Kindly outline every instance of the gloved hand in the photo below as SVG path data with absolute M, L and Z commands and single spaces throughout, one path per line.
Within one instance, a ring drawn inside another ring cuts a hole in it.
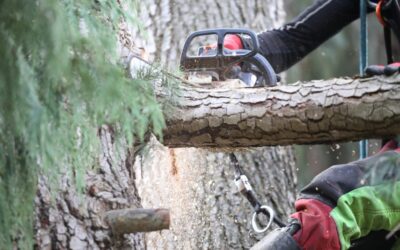
M 396 62 L 388 65 L 371 65 L 366 67 L 365 71 L 366 75 L 370 76 L 379 75 L 384 75 L 389 76 L 394 74 L 400 71 L 400 62 Z
M 357 240 L 362 249 L 391 249 L 387 247 L 395 242 L 382 238 L 400 222 L 400 150 L 396 142 L 392 140 L 386 144 L 378 154 L 365 159 L 346 164 L 333 166 L 316 176 L 301 192 L 300 199 L 295 202 L 296 212 L 291 217 L 297 219 L 303 227 L 293 237 L 303 249 L 349 249 L 352 243 Z M 368 234 L 364 240 L 373 240 L 366 246 L 360 239 Z M 370 233 L 374 231 L 379 233 Z
M 256 245 L 254 249 L 275 250 L 295 249 L 312 250 L 367 249 L 390 249 L 395 242 L 395 238 L 385 239 L 386 234 L 400 223 L 400 149 L 396 142 L 392 140 L 385 145 L 378 154 L 364 159 L 346 164 L 333 166 L 316 176 L 301 192 L 300 197 L 295 204 L 296 212 L 290 216 L 300 225 L 301 229 L 290 231 L 296 223 L 292 222 L 287 228 L 279 229 L 268 235 Z

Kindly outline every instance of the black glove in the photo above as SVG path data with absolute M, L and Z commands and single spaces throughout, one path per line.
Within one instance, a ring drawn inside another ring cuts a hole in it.
M 389 76 L 399 72 L 400 68 L 400 62 L 396 62 L 385 66 L 386 65 L 373 65 L 367 66 L 365 70 L 365 74 L 368 76 L 380 75 L 384 75 Z

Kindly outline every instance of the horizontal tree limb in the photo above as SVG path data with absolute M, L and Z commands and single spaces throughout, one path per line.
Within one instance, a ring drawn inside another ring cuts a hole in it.
M 165 112 L 167 125 L 164 131 L 163 144 L 170 147 L 233 147 L 266 146 L 297 144 L 329 143 L 390 136 L 400 134 L 400 75 L 389 77 L 377 77 L 356 79 L 346 78 L 312 81 L 274 87 L 256 88 L 231 88 L 220 86 L 216 88 L 199 88 L 182 86 L 177 103 L 172 110 Z
M 109 211 L 105 214 L 105 220 L 111 228 L 113 233 L 117 235 L 128 233 L 145 232 L 156 231 L 164 229 L 168 229 L 170 224 L 170 214 L 168 209 L 123 209 L 119 210 L 115 210 Z

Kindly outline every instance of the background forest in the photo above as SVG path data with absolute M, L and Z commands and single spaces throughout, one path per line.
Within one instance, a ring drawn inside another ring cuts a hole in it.
M 335 77 L 358 75 L 359 51 L 359 21 L 355 21 L 335 36 L 326 42 L 299 63 L 295 65 L 287 71 L 287 82 L 305 81 L 315 79 L 327 79 Z M 323 145 L 295 146 L 296 158 L 296 165 L 298 169 L 299 181 L 299 185 L 303 186 L 317 174 L 331 165 L 344 163 L 358 159 L 358 155 L 359 146 L 357 142 L 339 143 L 341 144 Z M 368 60 L 369 64 L 385 64 L 386 61 L 383 34 L 383 29 L 374 14 L 368 15 Z M 292 0 L 287 0 L 285 6 L 288 20 L 294 17 L 314 1 L 312 0 L 304 0 L 300 1 Z M 380 145 L 380 141 L 372 140 L 369 143 L 369 154 L 373 154 Z

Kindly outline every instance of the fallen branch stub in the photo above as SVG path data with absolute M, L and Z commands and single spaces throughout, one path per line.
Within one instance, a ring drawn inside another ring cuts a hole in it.
M 342 78 L 306 82 L 269 88 L 234 88 L 229 87 L 205 88 L 182 87 L 175 109 L 170 112 L 165 112 L 167 125 L 164 131 L 163 143 L 170 147 L 234 147 L 267 146 L 298 144 L 327 143 L 357 140 L 367 138 L 376 138 L 400 134 L 400 75 L 389 77 L 376 77 L 360 79 Z M 158 97 L 163 98 L 161 93 Z
M 165 229 L 169 229 L 170 221 L 170 214 L 168 209 L 143 209 L 140 208 L 136 209 L 128 209 L 114 210 L 106 212 L 105 216 L 105 220 L 111 228 L 114 235 L 119 235 L 127 233 L 145 232 L 156 231 Z

